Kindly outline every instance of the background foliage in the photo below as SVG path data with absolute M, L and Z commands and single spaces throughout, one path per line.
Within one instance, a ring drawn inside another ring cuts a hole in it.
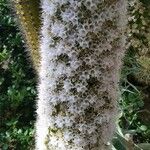
M 27 54 L 24 47 L 24 42 L 21 37 L 19 30 L 15 22 L 15 17 L 13 17 L 12 12 L 9 8 L 6 0 L 0 0 L 0 149 L 5 150 L 29 150 L 34 148 L 34 132 L 35 111 L 36 89 L 36 85 L 37 79 Z M 137 60 L 137 54 L 138 48 L 132 44 L 131 44 L 125 58 L 124 63 L 124 67 L 122 70 L 122 75 L 120 85 L 121 93 L 122 97 L 120 99 L 120 117 L 118 121 L 118 129 L 113 139 L 114 149 L 121 150 L 132 149 L 132 146 L 136 148 L 135 144 L 143 143 L 139 146 L 149 149 L 150 149 L 148 143 L 150 143 L 150 122 L 148 106 L 149 106 L 150 92 L 150 85 L 138 79 L 138 77 L 136 73 L 140 71 L 140 65 Z M 145 6 L 149 6 L 149 0 L 141 1 Z M 130 25 L 134 26 L 139 22 L 131 20 Z M 134 14 L 138 19 L 138 11 Z M 142 37 L 137 40 L 143 41 Z M 143 15 L 148 15 L 148 13 Z M 135 29 L 139 29 L 140 27 Z M 134 36 L 131 37 L 135 38 Z
M 0 149 L 5 150 L 17 150 L 32 149 L 33 141 L 34 132 L 33 125 L 35 117 L 34 114 L 35 109 L 36 83 L 36 78 L 33 70 L 31 65 L 28 60 L 27 53 L 23 47 L 24 43 L 21 38 L 19 30 L 17 27 L 13 16 L 11 15 L 12 13 L 8 7 L 6 0 L 0 0 Z

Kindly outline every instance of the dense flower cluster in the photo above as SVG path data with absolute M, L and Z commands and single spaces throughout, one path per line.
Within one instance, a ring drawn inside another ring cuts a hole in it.
M 19 21 L 20 22 L 18 22 L 21 28 L 21 30 L 23 33 L 24 38 L 26 41 L 26 45 L 29 50 L 29 53 L 32 59 L 31 59 L 36 70 L 38 70 L 40 61 L 39 50 L 39 33 L 41 21 L 40 18 L 40 0 L 11 0 L 11 1 L 13 5 L 11 6 L 15 7 L 14 9 Z
M 126 0 L 62 0 L 42 0 L 43 17 L 43 21 L 41 45 L 41 56 L 42 56 L 40 72 L 40 77 L 37 116 L 36 131 L 36 150 L 107 150 L 107 142 L 111 139 L 114 129 L 114 123 L 117 110 L 117 103 L 118 87 L 119 73 L 121 64 L 121 60 L 124 54 L 125 40 L 124 32 L 126 24 Z
M 130 9 L 129 26 L 129 31 L 130 45 L 136 52 L 136 56 L 135 56 L 137 61 L 140 66 L 137 73 L 135 75 L 138 81 L 148 84 L 150 83 L 150 25 L 150 10 L 149 6 L 146 5 L 138 0 L 133 0 L 135 1 L 131 1 L 130 5 Z

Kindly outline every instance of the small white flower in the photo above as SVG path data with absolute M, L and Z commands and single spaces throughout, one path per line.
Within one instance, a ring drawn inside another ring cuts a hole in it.
M 54 36 L 63 37 L 64 31 L 64 27 L 65 29 L 64 25 L 59 22 L 55 22 L 53 26 L 51 27 L 51 31 L 53 35 L 54 33 Z

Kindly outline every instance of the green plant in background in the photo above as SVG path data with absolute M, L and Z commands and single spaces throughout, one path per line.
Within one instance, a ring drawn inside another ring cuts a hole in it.
M 150 48 L 148 44 L 149 40 L 148 38 L 149 32 L 149 28 L 148 24 L 149 20 L 149 5 L 150 5 L 149 1 L 142 1 L 134 0 L 136 1 L 131 1 L 129 9 L 132 15 L 130 16 L 129 20 L 129 41 L 131 42 L 125 58 L 124 61 L 124 67 L 122 70 L 121 85 L 122 97 L 120 103 L 121 108 L 122 108 L 121 112 L 121 116 L 118 123 L 121 128 L 122 128 L 124 137 L 127 135 L 125 134 L 129 135 L 130 140 L 140 146 L 144 146 L 143 149 L 145 150 L 150 149 L 150 145 L 147 143 L 150 143 L 150 123 L 149 100 L 150 96 L 149 83 L 149 73 L 148 73 L 150 68 L 149 63 L 149 52 Z M 143 143 L 141 144 L 138 143 Z M 134 147 L 136 146 L 131 146 Z M 129 149 L 131 148 L 126 148 Z
M 34 134 L 33 123 L 31 122 L 30 126 L 25 126 L 27 127 L 23 126 L 23 127 L 18 124 L 20 124 L 18 120 L 19 120 L 19 117 L 15 118 L 10 120 L 11 121 L 6 122 L 5 126 L 6 130 L 5 128 L 6 131 L 1 131 L 0 136 L 0 146 L 2 150 L 9 150 L 7 149 L 16 150 L 26 150 L 24 149 L 33 150 L 34 148 L 34 144 L 33 140 Z
M 136 0 L 134 1 L 130 1 L 132 2 L 130 6 L 131 17 L 129 18 L 130 32 L 129 30 L 130 42 L 129 53 L 131 54 L 132 52 L 132 59 L 134 59 L 134 61 L 129 62 L 129 61 L 125 63 L 130 66 L 134 66 L 135 70 L 128 76 L 128 78 L 132 84 L 135 84 L 137 88 L 140 92 L 144 105 L 140 109 L 138 112 L 137 117 L 140 121 L 140 125 L 136 125 L 137 127 L 141 132 L 141 138 L 140 142 L 144 138 L 145 141 L 149 142 L 149 140 L 145 140 L 150 138 L 150 110 L 149 112 L 150 104 L 150 54 L 150 25 L 149 27 L 150 21 L 150 2 L 146 0 Z M 139 128 L 139 126 L 142 126 L 142 128 Z M 143 131 L 139 129 L 141 129 L 145 130 Z
M 28 63 L 27 54 L 23 46 L 24 44 L 22 40 L 19 32 L 9 9 L 8 10 L 8 5 L 5 0 L 0 0 L 0 150 L 23 150 L 30 149 L 34 144 L 34 134 L 33 123 L 35 118 L 34 115 L 35 105 L 34 107 L 35 101 L 36 92 L 35 83 L 36 79 L 32 67 L 30 63 Z

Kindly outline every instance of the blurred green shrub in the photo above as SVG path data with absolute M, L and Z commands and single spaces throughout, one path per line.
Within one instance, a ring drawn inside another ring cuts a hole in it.
M 35 85 L 36 83 L 36 77 L 33 71 L 31 62 L 29 64 L 29 59 L 24 47 L 24 42 L 21 38 L 18 28 L 16 26 L 14 18 L 11 14 L 9 7 L 5 0 L 0 0 L 0 35 L 1 33 L 0 40 L 0 150 L 19 150 L 30 149 L 33 144 L 34 146 L 34 139 L 33 141 L 34 133 L 33 124 L 35 117 L 34 113 L 35 109 L 36 89 Z
M 132 138 L 131 138 L 134 142 L 135 143 L 150 143 L 150 114 L 149 107 L 150 91 L 149 72 L 148 74 L 150 67 L 149 65 L 150 61 L 150 45 L 148 44 L 149 40 L 148 41 L 148 36 L 150 32 L 149 28 L 150 6 L 150 1 L 144 0 L 128 0 L 131 2 L 129 6 L 130 6 L 129 9 L 131 13 L 131 17 L 129 19 L 129 37 L 130 45 L 126 54 L 126 56 L 124 59 L 124 66 L 122 70 L 121 85 L 120 90 L 121 88 L 121 94 L 122 96 L 120 101 L 121 111 L 121 115 L 119 121 L 119 125 L 122 129 L 124 134 L 124 136 L 129 134 Z M 143 61 L 138 61 L 141 60 Z M 149 148 L 150 150 L 150 145 Z

